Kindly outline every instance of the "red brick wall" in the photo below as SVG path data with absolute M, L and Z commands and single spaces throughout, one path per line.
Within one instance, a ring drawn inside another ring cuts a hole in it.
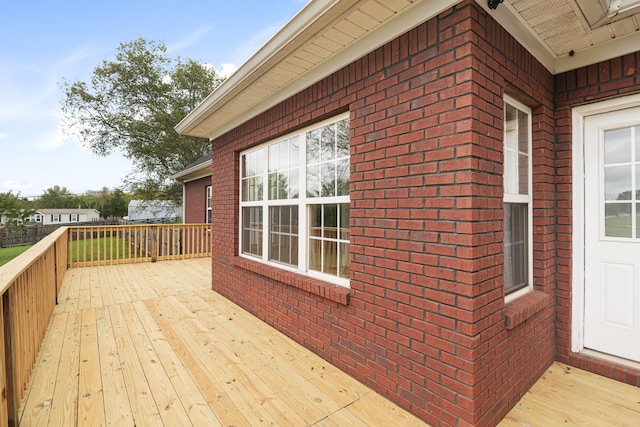
M 494 425 L 550 364 L 554 358 L 555 198 L 552 76 L 487 15 L 474 1 L 467 1 L 362 58 L 212 142 L 218 166 L 214 169 L 213 288 L 345 371 L 433 425 Z M 351 287 L 348 305 L 311 293 L 308 278 L 238 259 L 238 180 L 240 151 L 348 109 L 351 119 Z M 503 289 L 502 95 L 505 89 L 532 106 L 534 143 L 534 271 L 535 299 L 505 307 Z
M 557 306 L 556 331 L 557 359 L 562 362 L 640 387 L 640 371 L 609 362 L 571 352 L 572 259 L 573 251 L 581 248 L 572 248 L 572 167 L 572 108 L 592 102 L 640 92 L 640 52 L 631 54 L 561 74 L 556 77 L 556 142 L 557 164 L 557 237 L 558 241 L 557 272 Z
M 184 197 L 185 214 L 184 223 L 206 223 L 206 187 L 211 185 L 211 176 L 198 179 L 184 183 L 185 192 Z

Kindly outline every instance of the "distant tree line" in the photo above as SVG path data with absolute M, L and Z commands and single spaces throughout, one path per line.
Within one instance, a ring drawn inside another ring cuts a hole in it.
M 56 208 L 73 209 L 94 209 L 100 212 L 101 216 L 105 218 L 112 217 L 122 217 L 128 215 L 128 205 L 133 196 L 118 189 L 112 190 L 106 187 L 98 191 L 88 191 L 82 194 L 73 194 L 65 187 L 56 186 L 44 190 L 43 195 L 30 199 L 23 197 L 19 193 L 15 194 L 10 191 L 5 193 L 0 193 L 0 216 L 4 216 L 10 224 L 21 224 L 38 209 Z

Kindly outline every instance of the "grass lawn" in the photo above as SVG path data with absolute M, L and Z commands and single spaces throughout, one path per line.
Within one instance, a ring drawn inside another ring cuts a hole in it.
M 129 246 L 123 238 L 115 237 L 94 238 L 87 241 L 82 240 L 70 242 L 70 262 L 112 259 L 125 259 L 129 257 Z
M 31 244 L 26 246 L 20 246 L 4 248 L 0 248 L 0 266 L 4 265 L 31 247 Z

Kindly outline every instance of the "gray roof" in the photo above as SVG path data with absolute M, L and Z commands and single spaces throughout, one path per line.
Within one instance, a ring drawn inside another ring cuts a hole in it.
M 80 209 L 58 208 L 60 209 L 52 208 L 47 208 L 45 209 L 38 209 L 36 212 L 43 214 L 87 214 L 93 212 L 100 214 L 100 212 L 94 209 Z

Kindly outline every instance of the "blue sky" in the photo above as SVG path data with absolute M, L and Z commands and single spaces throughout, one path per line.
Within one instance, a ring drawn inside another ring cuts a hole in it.
M 92 70 L 103 60 L 112 60 L 118 44 L 140 38 L 165 42 L 170 57 L 188 58 L 213 65 L 220 71 L 227 72 L 241 65 L 305 5 L 307 0 L 172 1 L 120 0 L 100 1 L 4 0 L 0 6 L 1 25 L 0 30 L 0 192 L 11 191 L 22 196 L 40 196 L 46 188 L 58 185 L 74 193 L 118 187 L 131 169 L 131 163 L 119 155 L 97 157 L 83 148 L 82 143 L 63 132 L 60 81 L 89 81 Z

